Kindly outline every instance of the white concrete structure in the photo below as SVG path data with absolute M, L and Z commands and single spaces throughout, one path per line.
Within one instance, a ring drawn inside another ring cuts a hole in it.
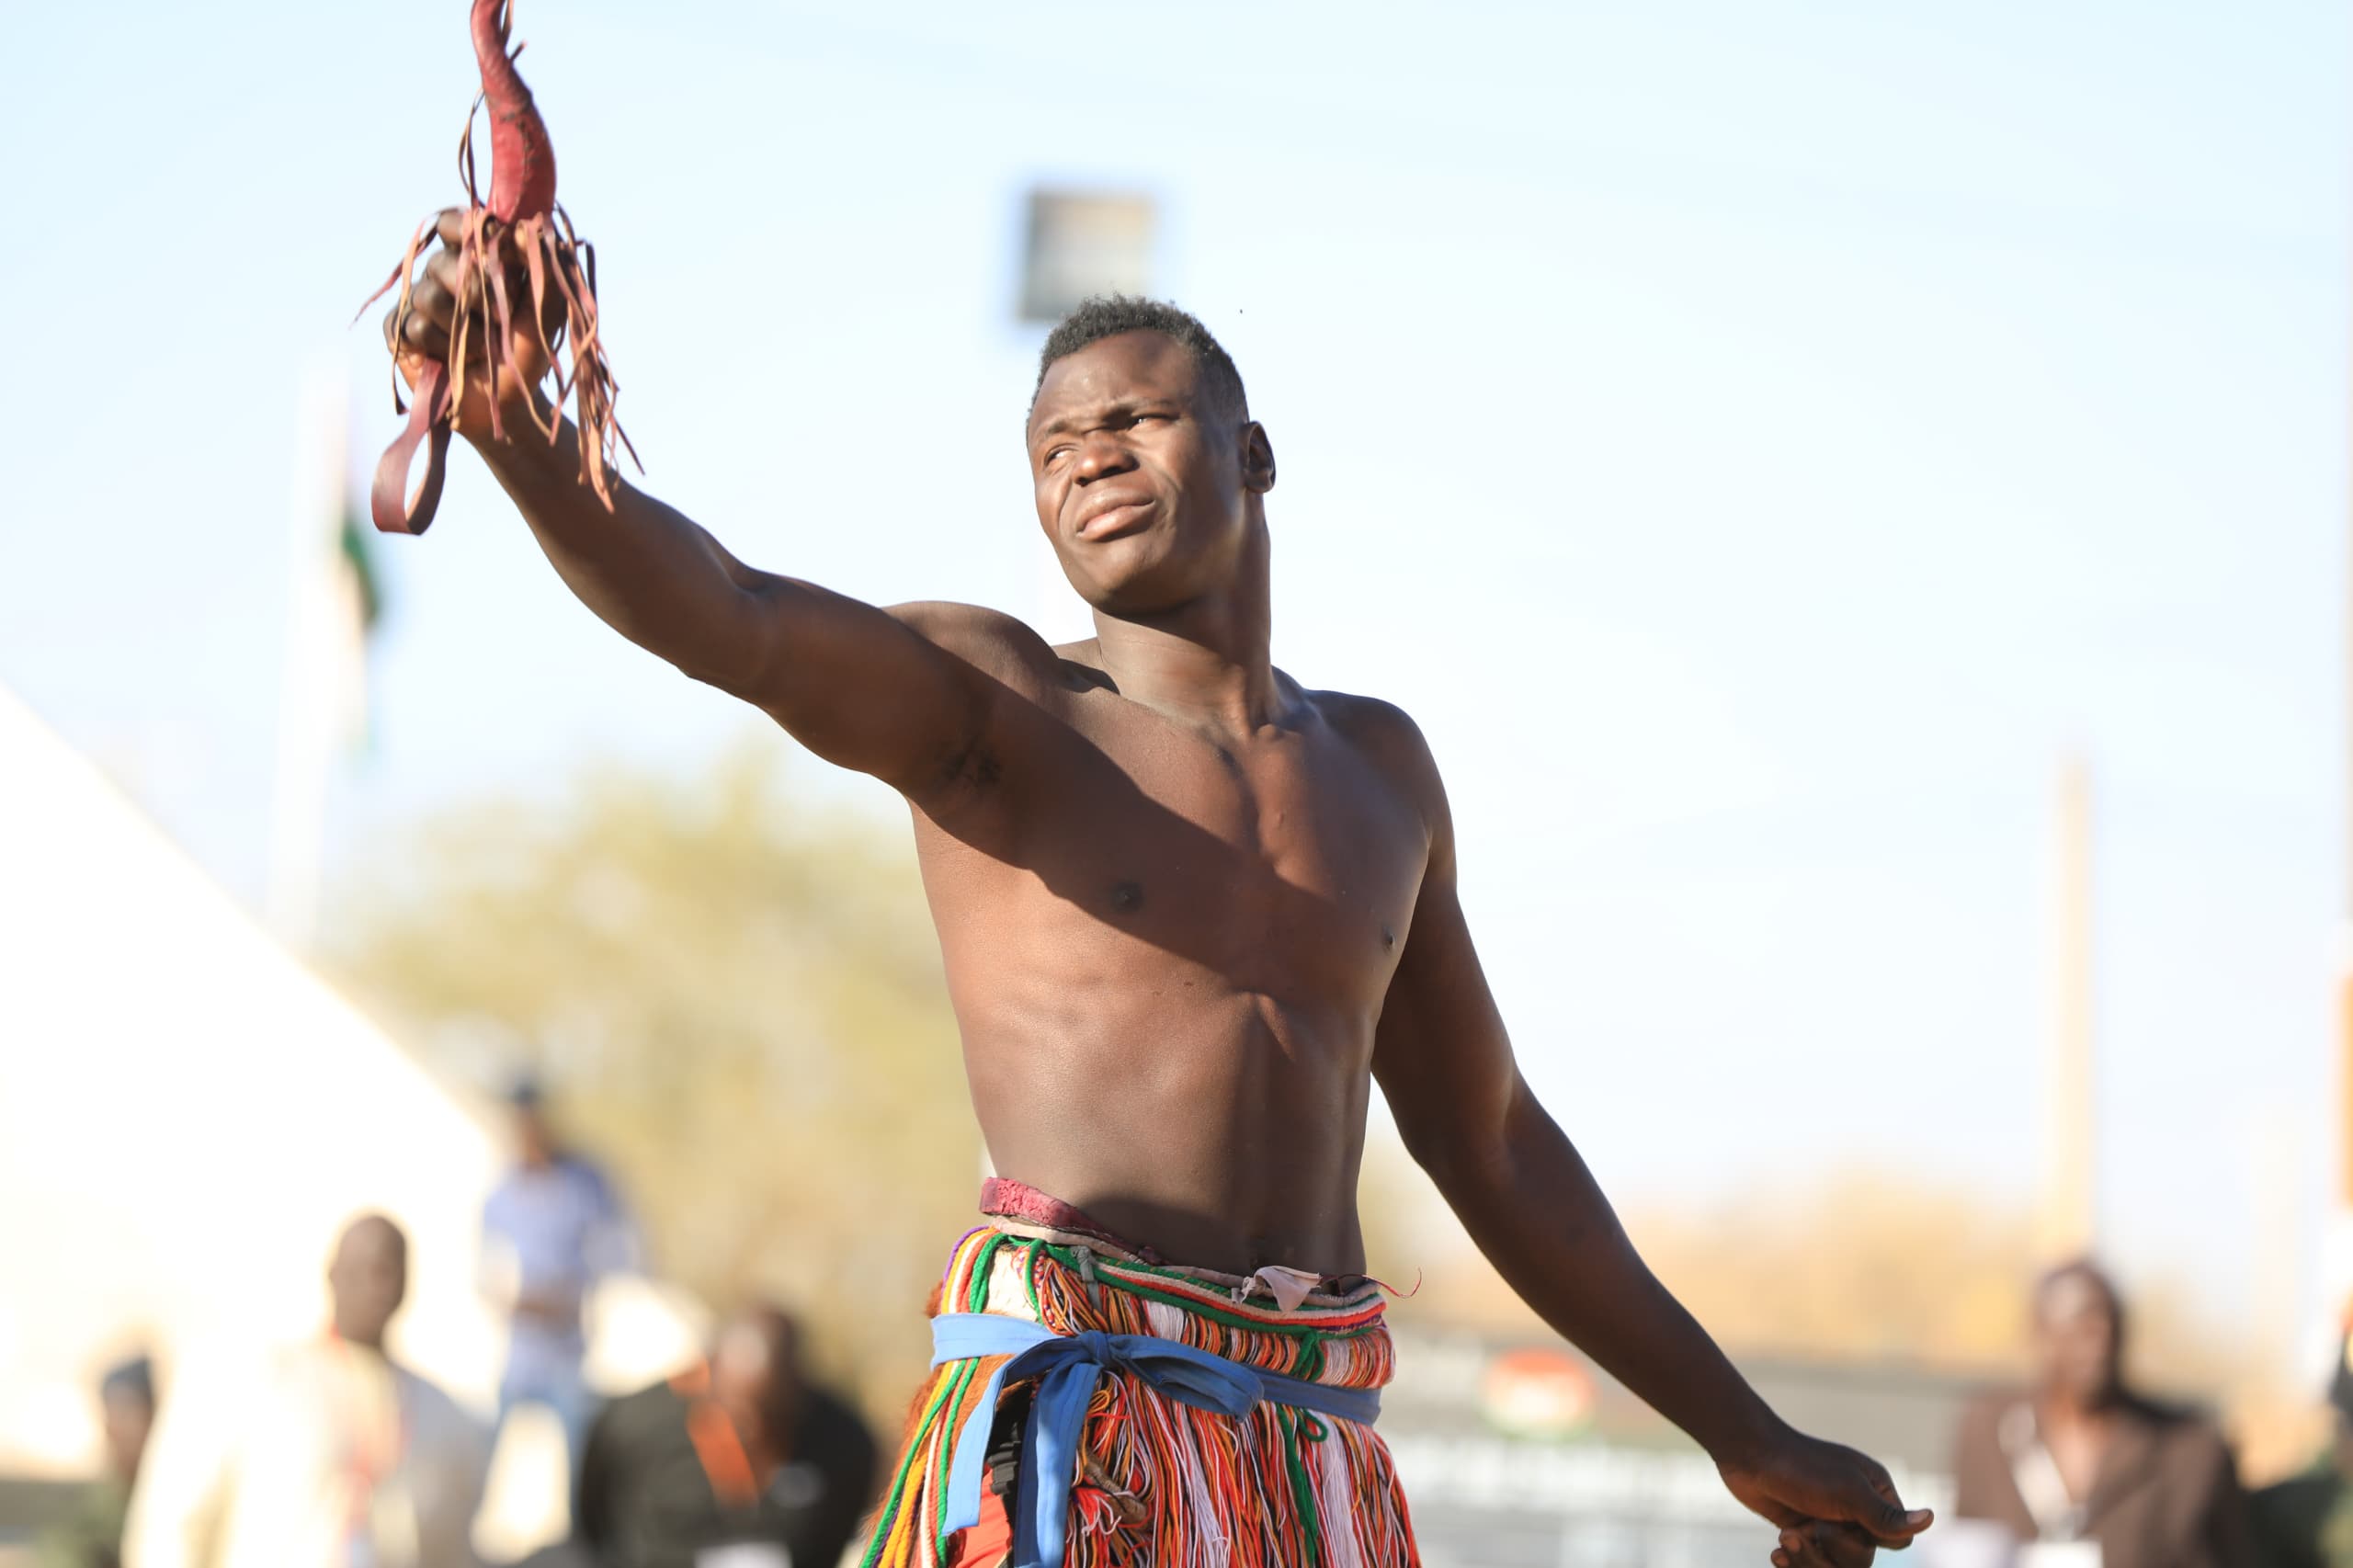
M 173 1362 L 247 1354 L 268 1343 L 317 1331 L 324 1321 L 323 1267 L 335 1232 L 355 1211 L 380 1209 L 407 1230 L 413 1244 L 410 1304 L 395 1328 L 397 1354 L 465 1402 L 486 1410 L 495 1384 L 500 1335 L 474 1290 L 475 1227 L 498 1158 L 495 1136 L 353 1007 L 287 954 L 97 771 L 6 689 L 0 689 L 0 1472 L 67 1474 L 86 1471 L 97 1456 L 90 1381 L 107 1359 L 143 1345 L 160 1356 L 165 1398 Z

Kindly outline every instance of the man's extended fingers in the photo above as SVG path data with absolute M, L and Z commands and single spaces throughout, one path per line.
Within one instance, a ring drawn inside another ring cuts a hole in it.
M 1890 1502 L 1884 1514 L 1870 1530 L 1881 1544 L 1892 1551 L 1899 1551 L 1913 1542 L 1913 1537 L 1937 1521 L 1937 1515 L 1927 1509 L 1913 1509 L 1907 1513 L 1901 1502 Z
M 412 310 L 403 329 L 403 347 L 422 353 L 428 358 L 446 361 L 450 346 L 450 336 L 447 328 L 423 313 Z
M 1886 1469 L 1866 1456 L 1857 1455 L 1864 1468 L 1870 1498 L 1865 1509 L 1853 1516 L 1853 1522 L 1874 1538 L 1881 1546 L 1900 1551 L 1934 1521 L 1931 1510 L 1906 1510 Z
M 1777 1556 L 1788 1558 L 1790 1568 L 1869 1568 L 1877 1551 L 1871 1535 L 1856 1526 L 1824 1521 L 1811 1521 L 1782 1529 L 1779 1538 L 1780 1550 Z
M 382 334 L 387 348 L 396 356 L 419 354 L 436 359 L 446 358 L 449 339 L 448 332 L 428 317 L 413 309 L 404 314 L 397 305 L 386 312 L 382 320 Z
M 1810 1524 L 1782 1528 L 1777 1539 L 1777 1546 L 1769 1556 L 1774 1568 L 1832 1568 L 1812 1539 Z
M 1912 1540 L 1933 1522 L 1933 1512 L 1927 1509 L 1905 1510 L 1890 1482 L 1883 1480 L 1875 1488 L 1879 1504 L 1871 1517 L 1859 1521 L 1882 1547 L 1900 1550 L 1909 1545 Z
M 462 270 L 461 259 L 458 252 L 444 250 L 428 254 L 426 261 L 423 282 L 430 284 L 438 290 L 442 298 L 454 300 Z

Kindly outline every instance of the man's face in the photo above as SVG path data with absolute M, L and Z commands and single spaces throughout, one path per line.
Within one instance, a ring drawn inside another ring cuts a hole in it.
M 126 1483 L 134 1480 L 146 1445 L 154 1412 L 148 1399 L 129 1391 L 108 1391 L 103 1401 L 104 1434 L 109 1466 L 115 1476 Z
M 2099 1281 L 2081 1274 L 2065 1274 L 2053 1280 L 2041 1295 L 2036 1322 L 2035 1346 L 2042 1387 L 2085 1403 L 2106 1398 L 2119 1386 L 2121 1346 L 2118 1305 Z
M 800 1389 L 795 1335 L 783 1319 L 770 1315 L 736 1321 L 722 1331 L 710 1359 L 711 1394 L 745 1439 L 780 1445 L 788 1442 Z
M 517 1159 L 525 1165 L 536 1168 L 549 1165 L 553 1158 L 554 1142 L 551 1129 L 541 1108 L 533 1103 L 517 1106 L 514 1110 L 513 1127 Z
M 1271 460 L 1258 464 L 1264 437 L 1200 385 L 1198 367 L 1184 347 L 1157 331 L 1135 331 L 1105 338 L 1055 362 L 1045 375 L 1029 422 L 1029 448 L 1039 519 L 1074 587 L 1092 605 L 1117 614 L 1143 615 L 1172 609 L 1233 582 L 1248 532 L 1250 494 L 1272 484 Z
M 346 1232 L 339 1244 L 328 1272 L 335 1328 L 340 1338 L 359 1345 L 381 1346 L 390 1320 L 404 1299 L 406 1278 L 406 1248 L 404 1240 L 389 1223 L 363 1219 Z

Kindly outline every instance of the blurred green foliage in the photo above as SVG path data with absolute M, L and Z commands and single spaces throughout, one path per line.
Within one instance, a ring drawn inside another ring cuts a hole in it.
M 526 1069 L 546 1079 L 558 1125 L 612 1168 L 644 1229 L 653 1271 L 688 1287 L 717 1310 L 756 1296 L 776 1299 L 803 1316 L 818 1368 L 856 1391 L 871 1413 L 893 1420 L 926 1358 L 923 1309 L 948 1246 L 971 1219 L 981 1159 L 936 945 L 905 834 L 842 805 L 810 806 L 790 788 L 780 743 L 753 744 L 693 785 L 611 769 L 588 776 L 561 807 L 516 803 L 463 805 L 405 836 L 365 869 L 341 907 L 334 960 L 341 980 L 433 1068 L 485 1093 Z

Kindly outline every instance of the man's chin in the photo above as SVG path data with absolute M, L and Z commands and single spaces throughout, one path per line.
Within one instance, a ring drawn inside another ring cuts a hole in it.
M 1123 618 L 1134 618 L 1167 612 L 1198 597 L 1198 592 L 1176 581 L 1176 574 L 1166 571 L 1160 560 L 1125 561 L 1097 553 L 1074 569 L 1068 558 L 1063 561 L 1064 575 L 1080 597 L 1095 610 Z

